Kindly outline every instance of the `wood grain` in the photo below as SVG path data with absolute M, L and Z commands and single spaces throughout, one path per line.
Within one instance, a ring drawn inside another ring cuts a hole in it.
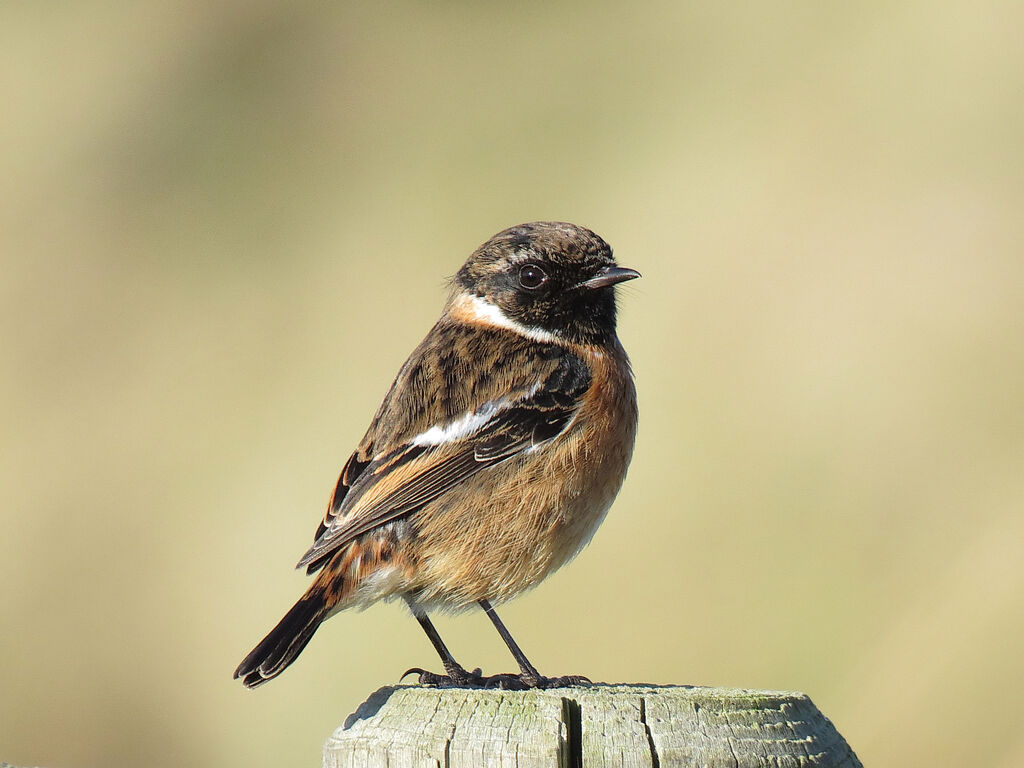
M 599 685 L 543 691 L 502 691 L 393 686 L 377 690 L 334 733 L 323 747 L 324 768 L 396 768 L 432 766 L 439 768 L 478 768 L 494 766 L 584 768 L 666 768 L 672 765 L 741 768 L 862 768 L 858 758 L 828 720 L 803 693 L 674 686 L 628 685 Z

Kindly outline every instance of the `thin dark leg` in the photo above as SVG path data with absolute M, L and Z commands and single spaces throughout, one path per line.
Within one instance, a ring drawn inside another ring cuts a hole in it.
M 414 610 L 414 616 L 424 630 L 430 641 L 440 657 L 445 668 L 450 674 L 453 669 L 461 669 L 461 667 L 452 656 L 432 623 L 426 613 Z
M 480 600 L 479 604 L 492 622 L 518 664 L 522 673 L 521 678 L 524 683 L 532 687 L 536 686 L 544 679 L 524 654 L 487 600 Z
M 414 672 L 418 673 L 420 683 L 435 685 L 444 685 L 479 686 L 483 684 L 479 669 L 468 673 L 453 657 L 426 613 L 414 600 L 406 596 L 405 601 L 427 636 L 443 663 L 447 676 L 438 675 L 419 668 L 411 668 L 402 677 Z
M 487 678 L 489 684 L 504 688 L 514 688 L 518 687 L 531 688 L 548 688 L 565 687 L 592 683 L 587 677 L 575 675 L 552 678 L 543 677 L 527 658 L 497 615 L 493 608 L 487 600 L 480 600 L 478 603 L 490 619 L 520 667 L 521 673 L 518 677 L 510 675 L 497 675 Z

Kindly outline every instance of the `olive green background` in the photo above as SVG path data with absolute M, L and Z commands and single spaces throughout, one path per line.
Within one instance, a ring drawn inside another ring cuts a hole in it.
M 1020 696 L 1024 667 L 1024 138 L 1024 11 L 1018 2 L 442 3 L 93 2 L 0 5 L 0 420 L 0 758 L 17 763 L 61 767 L 316 765 L 322 740 L 371 692 L 413 665 L 436 666 L 432 648 L 399 604 L 333 618 L 284 677 L 253 693 L 230 679 L 233 668 L 301 593 L 307 579 L 291 568 L 310 541 L 337 474 L 399 366 L 439 313 L 447 277 L 491 233 L 529 219 L 565 219 L 596 229 L 643 278 L 622 290 L 620 332 L 636 369 L 642 419 L 631 473 L 610 517 L 579 560 L 501 613 L 542 672 L 587 674 L 594 679 L 806 690 L 869 765 L 1024 765 Z M 482 613 L 438 620 L 457 658 L 492 672 L 513 664 Z

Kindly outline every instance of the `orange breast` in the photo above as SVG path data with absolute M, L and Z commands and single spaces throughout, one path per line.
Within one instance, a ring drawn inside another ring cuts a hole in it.
M 582 407 L 568 428 L 552 442 L 470 479 L 465 485 L 417 513 L 416 576 L 412 588 L 420 592 L 420 600 L 430 607 L 456 609 L 485 598 L 497 604 L 531 587 L 576 555 L 594 534 L 622 484 L 633 449 L 637 415 L 635 392 L 625 353 L 618 347 L 598 353 L 588 349 L 573 350 L 590 364 L 593 382 Z

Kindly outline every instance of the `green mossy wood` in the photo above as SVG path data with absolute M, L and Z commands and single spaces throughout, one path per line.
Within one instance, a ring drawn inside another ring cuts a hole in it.
M 803 766 L 819 768 L 862 768 L 858 758 L 829 721 L 803 693 L 672 686 L 623 685 L 582 687 L 526 692 L 430 688 L 415 686 L 389 686 L 376 691 L 338 728 L 324 746 L 324 768 L 398 768 L 415 767 L 472 768 L 514 766 L 521 768 L 572 768 L 701 766 L 708 768 L 785 768 Z

